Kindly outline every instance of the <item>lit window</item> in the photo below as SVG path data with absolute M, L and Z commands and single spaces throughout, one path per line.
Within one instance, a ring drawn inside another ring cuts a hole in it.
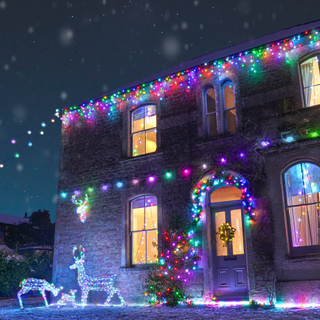
M 205 103 L 206 125 L 206 134 L 208 138 L 213 138 L 213 137 L 217 136 L 217 117 L 216 108 L 215 93 L 214 89 L 211 87 L 205 91 Z
M 156 113 L 156 105 L 148 105 L 141 107 L 132 112 L 131 125 L 132 149 L 132 156 L 137 156 L 150 153 L 155 152 L 157 148 L 156 128 L 157 124 Z
M 308 163 L 298 163 L 286 171 L 284 175 L 285 185 L 287 219 L 289 223 L 289 228 L 291 246 L 295 252 L 295 248 L 302 248 L 307 249 L 313 246 L 320 245 L 319 238 L 319 231 L 320 223 L 319 216 L 320 212 L 319 207 L 320 177 L 320 168 L 314 164 Z
M 236 111 L 235 107 L 234 88 L 232 81 L 228 81 L 224 83 L 223 88 L 224 113 L 224 119 L 225 133 L 233 134 L 235 132 L 236 126 Z
M 132 255 L 132 265 L 157 263 L 158 259 L 158 251 L 156 246 L 158 243 L 158 223 L 157 202 L 157 198 L 154 196 L 146 196 L 137 198 L 131 202 L 131 225 L 130 227 Z
M 300 64 L 304 93 L 304 99 L 306 107 L 311 107 L 320 104 L 320 84 L 319 65 L 319 61 L 317 56 L 315 56 Z

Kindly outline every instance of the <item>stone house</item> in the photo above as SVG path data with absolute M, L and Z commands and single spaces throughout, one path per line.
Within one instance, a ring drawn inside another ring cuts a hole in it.
M 117 274 L 116 283 L 127 302 L 143 302 L 144 280 L 149 268 L 156 263 L 157 249 L 151 243 L 159 241 L 160 234 L 173 214 L 190 215 L 199 220 L 195 236 L 199 241 L 198 253 L 201 257 L 197 269 L 190 273 L 187 290 L 197 298 L 224 300 L 255 300 L 262 302 L 275 299 L 279 302 L 320 303 L 320 248 L 319 235 L 320 155 L 319 124 L 320 102 L 319 37 L 320 21 L 294 27 L 207 54 L 65 110 L 62 119 L 61 153 L 54 258 L 53 280 L 57 286 L 63 285 L 65 290 L 77 288 L 77 272 L 68 268 L 74 262 L 72 254 L 73 245 L 82 245 L 86 248 L 85 269 L 90 276 Z M 227 222 L 236 229 L 232 244 L 224 247 L 218 233 L 220 227 Z M 94 293 L 90 298 L 92 302 L 100 301 L 102 293 Z

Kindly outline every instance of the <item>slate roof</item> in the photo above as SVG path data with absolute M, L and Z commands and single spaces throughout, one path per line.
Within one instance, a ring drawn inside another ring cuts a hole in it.
M 305 31 L 307 31 L 320 28 L 320 19 L 312 22 L 288 28 L 263 36 L 241 43 L 208 53 L 177 65 L 133 82 L 110 91 L 104 94 L 94 98 L 92 100 L 98 99 L 106 95 L 107 96 L 121 90 L 130 88 L 168 76 L 209 62 L 235 55 L 241 52 L 249 51 L 252 49 L 269 44 L 275 43 L 281 40 L 291 38 L 298 35 L 303 35 Z M 82 103 L 88 102 L 86 100 Z
M 29 222 L 29 219 L 27 218 L 15 216 L 4 214 L 0 213 L 0 223 L 7 224 L 18 224 L 24 222 Z

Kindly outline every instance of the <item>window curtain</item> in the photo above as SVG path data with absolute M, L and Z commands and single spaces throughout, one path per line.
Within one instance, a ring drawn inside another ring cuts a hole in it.
M 313 59 L 301 65 L 301 71 L 303 82 L 305 99 L 305 103 L 306 107 L 309 107 L 310 103 L 311 92 L 312 88 L 311 89 L 312 81 L 313 72 L 312 74 Z

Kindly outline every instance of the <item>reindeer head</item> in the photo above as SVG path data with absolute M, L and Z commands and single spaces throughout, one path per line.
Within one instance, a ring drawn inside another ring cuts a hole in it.
M 74 246 L 73 249 L 73 255 L 75 262 L 74 264 L 70 266 L 70 269 L 74 269 L 78 268 L 78 269 L 82 266 L 83 266 L 84 261 L 85 257 L 85 249 L 84 247 L 80 245 L 79 248 L 80 257 L 77 257 L 75 254 L 76 250 L 78 249 L 77 246 Z
M 60 292 L 63 288 L 63 286 L 59 287 L 61 288 L 57 288 L 53 285 L 55 284 L 51 284 L 51 288 L 50 289 L 52 290 L 50 290 L 56 298 L 57 294 L 58 296 L 59 290 Z

